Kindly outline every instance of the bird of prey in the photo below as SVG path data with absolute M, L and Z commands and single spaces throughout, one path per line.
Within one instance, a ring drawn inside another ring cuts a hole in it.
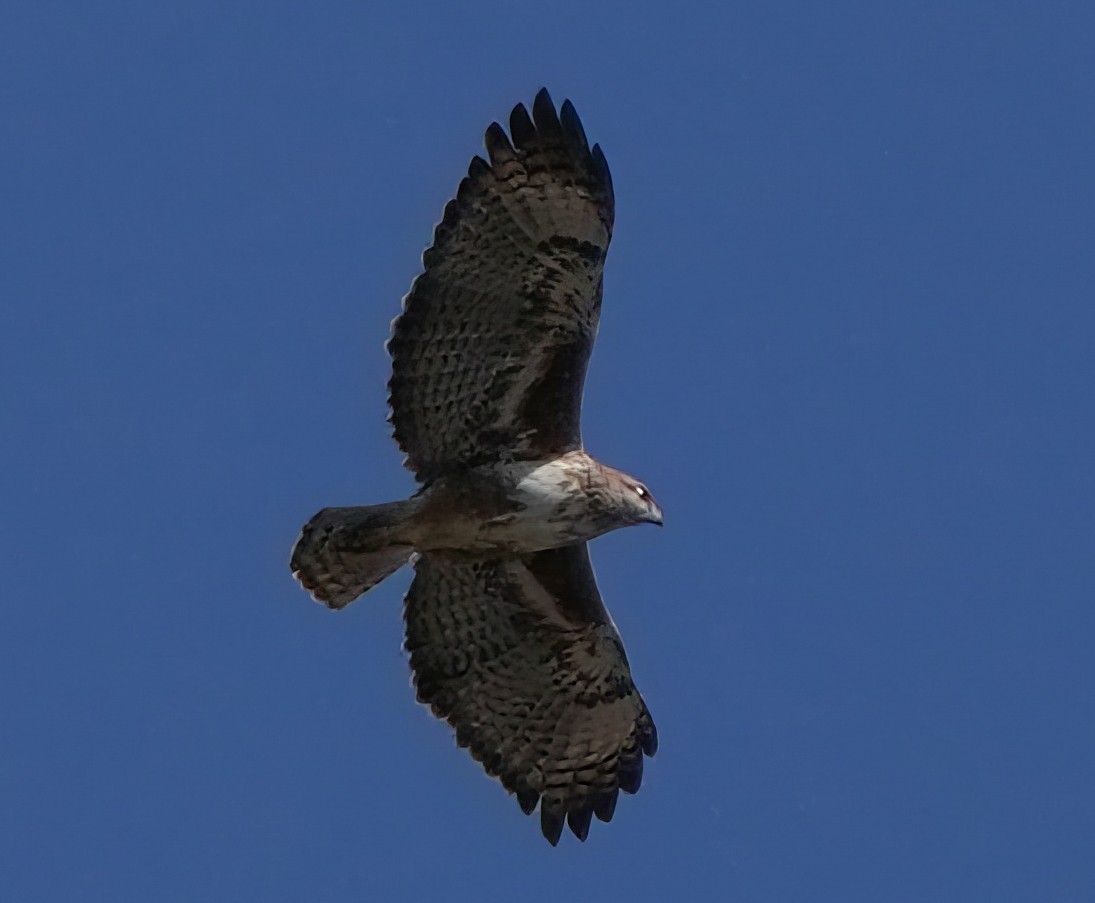
M 325 508 L 306 524 L 292 552 L 291 570 L 318 602 L 340 610 L 407 562 L 416 572 L 404 603 L 405 640 L 418 698 L 455 729 L 456 740 L 515 796 L 526 815 L 539 807 L 542 833 L 555 846 L 566 823 L 584 841 L 593 816 L 610 821 L 620 792 L 635 793 L 641 781 L 644 754 L 652 757 L 657 745 L 654 723 L 634 683 L 618 632 L 600 597 L 586 541 L 622 526 L 662 523 L 662 511 L 643 482 L 596 461 L 584 449 L 579 426 L 583 382 L 598 326 L 603 267 L 613 227 L 614 197 L 608 167 L 599 145 L 590 146 L 569 100 L 557 111 L 546 90 L 539 91 L 530 113 L 519 103 L 511 113 L 509 135 L 496 121 L 485 131 L 486 160 L 476 155 L 444 214 L 386 345 L 392 359 L 389 402 L 394 435 L 421 487 L 411 499 L 373 506 Z

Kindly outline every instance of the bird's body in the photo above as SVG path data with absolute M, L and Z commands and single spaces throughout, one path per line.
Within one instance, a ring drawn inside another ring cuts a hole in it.
M 570 102 L 557 114 L 546 91 L 539 92 L 530 117 L 520 104 L 511 114 L 511 140 L 496 123 L 486 133 L 490 163 L 476 157 L 423 257 L 426 269 L 411 288 L 388 345 L 393 361 L 390 397 L 394 433 L 423 487 L 409 500 L 363 507 L 322 509 L 305 527 L 291 557 L 294 574 L 319 602 L 340 609 L 412 559 L 417 574 L 405 602 L 406 641 L 419 698 L 455 727 L 457 739 L 517 797 L 526 813 L 539 806 L 544 835 L 555 844 L 565 821 L 584 840 L 592 816 L 611 819 L 619 792 L 638 790 L 644 755 L 654 755 L 657 733 L 635 686 L 616 629 L 599 596 L 585 542 L 620 526 L 662 522 L 661 510 L 642 483 L 593 459 L 583 448 L 579 426 L 582 385 L 599 318 L 603 266 L 615 209 L 607 166 L 598 146 L 590 148 Z
M 618 490 L 625 476 L 600 464 L 583 451 L 574 451 L 548 460 L 520 461 L 482 466 L 435 480 L 421 495 L 421 507 L 409 523 L 412 543 L 419 552 L 447 550 L 525 554 L 589 540 L 631 521 L 656 520 L 661 516 L 645 510 L 634 510 Z

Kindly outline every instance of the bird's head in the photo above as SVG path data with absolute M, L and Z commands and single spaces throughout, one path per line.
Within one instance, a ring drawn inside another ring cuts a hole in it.
M 618 478 L 616 482 L 616 495 L 622 509 L 629 522 L 633 524 L 649 523 L 663 526 L 663 512 L 650 491 L 643 483 L 632 477 L 618 472 Z

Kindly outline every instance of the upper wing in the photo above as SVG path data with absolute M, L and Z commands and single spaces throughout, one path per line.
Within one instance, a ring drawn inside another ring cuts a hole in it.
M 643 754 L 653 755 L 658 745 L 654 723 L 631 677 L 621 640 L 599 596 L 585 543 L 514 558 L 492 559 L 449 553 L 428 553 L 416 559 L 416 576 L 405 601 L 406 641 L 419 698 L 456 729 L 456 739 L 516 796 L 524 812 L 531 813 L 540 802 L 542 832 L 553 845 L 558 842 L 564 822 L 584 841 L 593 813 L 605 822 L 612 818 L 619 790 L 634 794 L 641 783 Z
M 484 137 L 490 163 L 476 156 L 435 231 L 433 245 L 423 255 L 425 270 L 412 284 L 387 346 L 394 362 L 389 399 L 394 435 L 419 479 L 425 482 L 450 468 L 506 458 L 531 458 L 581 447 L 579 419 L 583 381 L 598 322 L 604 262 L 615 212 L 608 166 L 598 145 L 590 149 L 574 107 L 567 100 L 558 115 L 545 89 L 535 99 L 532 119 L 522 104 L 514 108 L 510 121 L 512 142 L 500 125 L 493 123 Z

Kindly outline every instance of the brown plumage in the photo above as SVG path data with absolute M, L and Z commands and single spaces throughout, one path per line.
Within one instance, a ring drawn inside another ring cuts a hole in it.
M 513 793 L 527 814 L 539 806 L 543 833 L 554 845 L 566 823 L 584 841 L 592 817 L 611 819 L 620 789 L 633 794 L 640 785 L 643 755 L 653 755 L 657 744 L 653 722 L 633 682 L 621 642 L 597 589 L 585 541 L 618 527 L 662 521 L 661 511 L 644 485 L 586 455 L 579 430 L 582 387 L 598 324 L 604 261 L 615 215 L 611 179 L 600 147 L 590 148 L 570 101 L 557 113 L 545 89 L 536 96 L 531 117 L 521 104 L 511 114 L 509 135 L 495 122 L 485 133 L 489 162 L 476 156 L 439 226 L 387 344 L 393 363 L 389 391 L 394 435 L 423 488 L 410 500 L 369 507 L 324 509 L 306 525 L 291 557 L 294 574 L 316 599 L 333 608 L 343 607 L 411 559 L 416 573 L 405 602 L 406 643 L 419 699 L 455 728 L 457 740 Z

